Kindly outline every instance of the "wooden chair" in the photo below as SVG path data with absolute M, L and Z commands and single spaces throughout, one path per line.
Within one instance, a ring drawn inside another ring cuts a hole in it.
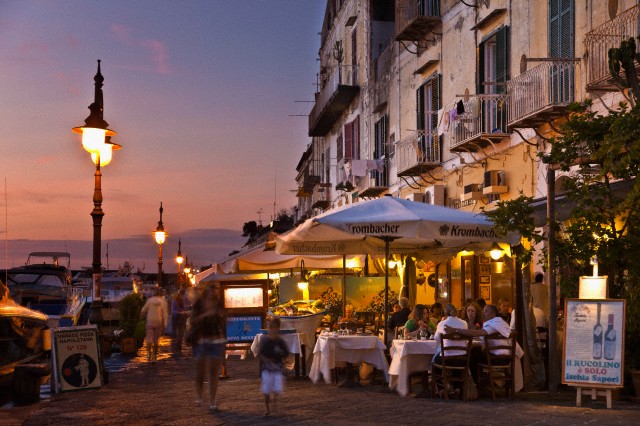
M 456 333 L 443 334 L 440 343 L 440 359 L 432 363 L 432 369 L 431 373 L 432 377 L 433 388 L 437 393 L 440 389 L 447 400 L 449 396 L 449 391 L 453 389 L 453 383 L 460 383 L 461 397 L 466 401 L 464 387 L 467 378 L 470 374 L 469 367 L 472 342 L 472 338 Z
M 549 386 L 548 385 L 549 361 L 549 350 L 548 335 L 549 331 L 547 327 L 536 327 L 536 340 L 539 348 L 541 352 L 544 364 L 545 370 L 545 387 Z
M 478 386 L 478 390 L 482 389 L 483 385 L 488 385 L 491 391 L 492 397 L 495 401 L 496 388 L 498 388 L 497 381 L 504 381 L 504 385 L 505 395 L 511 399 L 515 398 L 515 342 L 516 344 L 515 332 L 512 331 L 508 339 L 499 333 L 495 333 L 485 336 L 485 349 L 486 361 L 479 362 L 477 366 Z

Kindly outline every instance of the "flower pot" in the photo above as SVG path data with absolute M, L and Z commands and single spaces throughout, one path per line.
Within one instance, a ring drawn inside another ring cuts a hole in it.
M 136 353 L 138 348 L 136 338 L 132 337 L 125 337 L 120 339 L 120 347 L 121 353 L 129 354 L 134 353 Z

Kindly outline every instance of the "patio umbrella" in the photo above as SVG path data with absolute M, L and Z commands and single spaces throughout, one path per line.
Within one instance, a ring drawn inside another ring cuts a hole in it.
M 276 238 L 276 252 L 284 254 L 321 254 L 325 255 L 350 254 L 385 254 L 385 332 L 387 327 L 388 315 L 388 261 L 390 253 L 408 253 L 458 247 L 467 247 L 476 243 L 490 243 L 502 240 L 495 233 L 492 222 L 483 214 L 478 214 L 387 196 L 380 198 L 359 202 L 334 209 L 307 220 L 291 232 Z M 515 243 L 519 237 L 512 234 L 509 241 Z

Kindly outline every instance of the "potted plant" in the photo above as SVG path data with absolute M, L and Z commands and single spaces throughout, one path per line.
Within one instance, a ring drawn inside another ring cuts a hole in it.
M 119 325 L 122 330 L 120 337 L 120 347 L 122 353 L 135 353 L 138 347 L 136 337 L 136 330 L 140 321 L 140 314 L 143 304 L 142 297 L 136 293 L 131 293 L 122 298 L 119 303 Z

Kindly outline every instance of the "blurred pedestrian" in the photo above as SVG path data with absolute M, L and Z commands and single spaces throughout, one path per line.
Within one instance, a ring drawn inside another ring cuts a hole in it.
M 182 347 L 187 320 L 191 312 L 191 304 L 185 293 L 185 289 L 180 289 L 173 298 L 171 304 L 171 321 L 173 330 L 172 337 L 172 348 L 174 357 L 180 357 L 182 354 Z
M 151 362 L 157 362 L 157 357 L 159 344 L 159 340 L 168 325 L 169 317 L 167 304 L 163 296 L 163 289 L 158 287 L 156 290 L 155 295 L 149 298 L 144 305 L 141 311 L 141 316 L 146 318 L 146 334 L 147 356 L 147 360 Z
M 280 335 L 280 319 L 274 316 L 269 323 L 267 336 L 262 342 L 259 351 L 261 362 L 261 391 L 265 397 L 265 416 L 269 416 L 272 411 L 276 412 L 276 399 L 278 395 L 282 393 L 284 380 L 284 360 L 290 354 L 286 344 Z
M 221 365 L 224 357 L 226 340 L 224 334 L 225 326 L 219 284 L 215 284 L 206 287 L 195 303 L 190 318 L 194 342 L 193 353 L 196 360 L 196 389 L 197 395 L 196 404 L 201 406 L 203 399 L 203 385 L 206 380 L 209 384 L 209 411 L 214 414 L 220 411 L 215 402 Z

